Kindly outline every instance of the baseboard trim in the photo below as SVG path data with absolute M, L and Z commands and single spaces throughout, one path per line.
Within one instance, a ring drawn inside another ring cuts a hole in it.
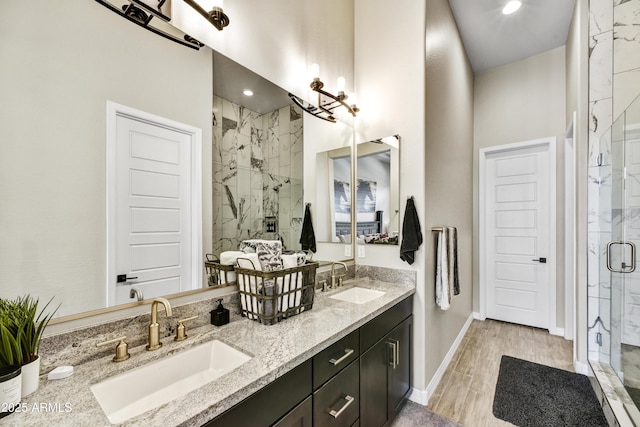
M 564 328 L 560 328 L 556 327 L 557 328 L 550 328 L 549 331 L 551 335 L 560 336 L 564 338 L 565 332 L 564 333 Z
M 482 320 L 482 321 L 486 320 L 486 316 L 482 314 L 479 312 L 473 312 L 472 315 L 474 319 L 478 320 Z
M 475 317 L 475 313 L 469 314 L 469 316 L 440 365 L 425 390 L 413 388 L 409 398 L 412 401 L 422 405 L 427 405 L 430 398 L 434 393 L 454 355 L 458 348 L 463 338 Z
M 588 363 L 583 363 L 579 361 L 575 360 L 574 361 L 574 369 L 576 373 L 579 373 L 585 375 L 591 375 Z

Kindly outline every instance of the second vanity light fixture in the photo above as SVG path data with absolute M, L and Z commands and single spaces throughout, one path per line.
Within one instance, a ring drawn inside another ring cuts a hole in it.
M 313 78 L 309 88 L 318 93 L 318 101 L 317 106 L 307 102 L 293 94 L 289 93 L 289 97 L 301 108 L 314 116 L 330 122 L 336 122 L 336 118 L 333 115 L 333 111 L 339 107 L 344 107 L 354 118 L 359 110 L 355 103 L 355 96 L 351 93 L 351 105 L 344 101 L 350 98 L 344 92 L 345 81 L 344 77 L 338 77 L 338 94 L 335 95 L 323 89 L 324 85 L 319 76 L 319 67 L 316 63 L 311 66 L 311 71 Z
M 222 8 L 222 0 L 217 0 L 211 10 L 208 12 L 202 7 L 194 0 L 183 0 L 185 2 L 199 13 L 217 29 L 221 31 L 227 26 L 229 25 L 229 18 L 224 12 Z

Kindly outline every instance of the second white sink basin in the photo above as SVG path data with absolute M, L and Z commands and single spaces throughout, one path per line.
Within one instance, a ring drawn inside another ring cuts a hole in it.
M 340 300 L 357 304 L 363 304 L 371 301 L 384 295 L 385 292 L 358 287 L 354 287 L 333 295 L 329 298 Z
M 185 395 L 194 390 L 233 370 L 252 358 L 218 340 L 214 340 L 107 379 L 90 387 L 92 391 L 111 423 L 120 423 Z

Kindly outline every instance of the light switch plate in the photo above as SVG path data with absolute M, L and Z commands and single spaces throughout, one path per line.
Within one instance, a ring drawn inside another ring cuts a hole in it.
M 345 245 L 344 248 L 344 256 L 347 257 L 351 257 L 352 255 L 351 245 Z
M 358 245 L 358 257 L 360 258 L 364 258 L 365 256 L 365 246 L 363 245 Z

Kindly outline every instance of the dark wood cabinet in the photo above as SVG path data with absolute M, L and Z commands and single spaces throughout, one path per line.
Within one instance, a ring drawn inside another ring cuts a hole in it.
M 412 317 L 409 313 L 409 316 L 368 349 L 362 353 L 360 361 L 361 407 L 360 421 L 363 426 L 372 427 L 388 426 L 397 415 L 411 390 L 411 376 L 412 372 L 411 359 Z
M 388 391 L 390 420 L 393 420 L 397 415 L 406 399 L 409 395 L 411 391 L 412 367 L 412 353 L 411 349 L 412 331 L 412 316 L 410 316 L 391 332 L 388 337 L 389 342 L 395 345 L 394 347 L 395 355 L 391 357 L 392 363 L 388 365 Z
M 256 427 L 326 427 L 388 426 L 398 413 L 411 390 L 412 297 L 408 297 L 391 308 L 341 339 L 205 425 L 207 427 L 247 426 Z
M 310 396 L 292 410 L 272 427 L 313 427 L 313 401 L 311 396 Z
M 238 404 L 204 425 L 207 427 L 242 427 L 271 426 L 288 413 L 312 393 L 312 361 L 309 359 L 273 382 L 269 384 Z

